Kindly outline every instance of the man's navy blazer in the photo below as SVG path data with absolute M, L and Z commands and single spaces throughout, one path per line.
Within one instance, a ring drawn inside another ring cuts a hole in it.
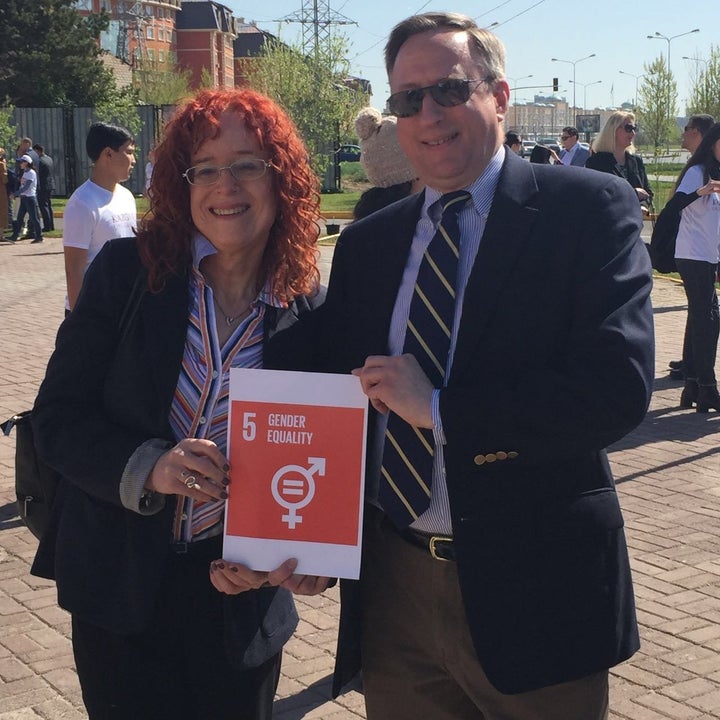
M 648 406 L 655 372 L 650 263 L 639 233 L 642 222 L 635 192 L 621 179 L 580 169 L 528 164 L 508 151 L 466 292 L 449 385 L 440 392 L 440 410 L 447 443 L 444 451 L 459 578 L 469 627 L 479 659 L 491 683 L 503 693 L 516 693 L 575 679 L 614 665 L 631 656 L 639 646 L 630 570 L 619 504 L 605 449 L 641 423 Z M 338 241 L 325 305 L 307 319 L 317 323 L 323 368 L 344 373 L 362 365 L 368 355 L 385 354 L 392 311 L 422 203 L 422 193 L 403 200 L 345 228 Z M 357 583 L 344 584 L 335 691 L 352 676 L 358 666 Z M 374 432 L 375 412 L 371 412 L 369 436 Z M 367 467 L 378 467 L 378 458 L 369 458 Z
M 139 446 L 152 438 L 175 445 L 168 419 L 183 356 L 190 303 L 188 274 L 171 276 L 160 293 L 145 293 L 122 341 L 118 336 L 121 317 L 141 267 L 134 239 L 119 239 L 108 242 L 88 270 L 76 308 L 62 324 L 31 418 L 38 448 L 45 461 L 65 476 L 52 509 L 51 526 L 42 539 L 32 569 L 33 574 L 56 580 L 59 605 L 87 621 L 122 635 L 145 631 L 156 607 L 160 582 L 171 549 L 175 496 L 168 496 L 164 510 L 154 516 L 141 515 L 123 508 L 119 495 L 119 482 L 129 458 Z M 271 587 L 224 598 L 227 636 L 238 665 L 255 666 L 280 650 L 298 623 L 291 593 Z M 299 313 L 311 308 L 308 300 L 301 297 L 286 310 L 267 309 L 266 337 L 296 321 Z

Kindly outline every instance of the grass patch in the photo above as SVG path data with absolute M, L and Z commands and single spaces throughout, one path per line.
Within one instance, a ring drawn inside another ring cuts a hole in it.
M 346 211 L 352 211 L 362 192 L 354 189 L 353 191 L 344 191 L 337 193 L 321 194 L 321 212 L 325 217 L 332 218 L 333 212 Z
M 362 191 L 358 190 L 350 190 L 337 193 L 321 194 L 321 213 L 329 218 L 333 212 L 344 211 L 352 211 L 360 196 Z M 136 200 L 138 216 L 142 216 L 148 210 L 148 202 L 146 198 L 137 196 Z M 67 198 L 53 197 L 52 203 L 54 211 L 63 212 L 68 200 Z

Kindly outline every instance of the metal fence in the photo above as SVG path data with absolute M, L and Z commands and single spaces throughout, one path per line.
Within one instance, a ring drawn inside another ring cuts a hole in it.
M 85 151 L 85 140 L 89 126 L 98 120 L 92 108 L 15 108 L 11 120 L 14 124 L 19 138 L 30 137 L 34 144 L 41 144 L 54 163 L 55 196 L 68 196 L 90 176 L 92 164 Z M 142 105 L 136 107 L 142 126 L 135 139 L 138 150 L 137 161 L 130 179 L 124 184 L 135 194 L 141 194 L 144 187 L 144 170 L 147 153 L 159 136 L 162 125 L 163 112 L 171 108 Z
M 98 120 L 92 108 L 15 108 L 10 120 L 15 126 L 18 138 L 30 137 L 34 144 L 41 144 L 54 163 L 55 196 L 67 197 L 91 175 L 91 163 L 85 151 L 85 139 L 89 126 Z M 172 105 L 160 106 L 141 105 L 136 107 L 142 125 L 135 137 L 137 151 L 137 162 L 129 179 L 124 185 L 136 195 L 142 194 L 144 187 L 144 170 L 148 151 L 159 139 L 164 121 L 169 120 L 176 108 Z M 336 192 L 340 190 L 340 166 L 330 144 L 327 151 L 330 162 L 321 180 L 323 192 Z

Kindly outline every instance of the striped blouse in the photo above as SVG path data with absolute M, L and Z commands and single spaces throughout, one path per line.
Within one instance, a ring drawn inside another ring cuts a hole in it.
M 193 240 L 193 265 L 190 277 L 190 302 L 188 327 L 182 364 L 170 412 L 170 424 L 176 441 L 186 438 L 201 438 L 211 440 L 226 454 L 229 411 L 229 371 L 231 367 L 258 368 L 262 366 L 262 358 L 265 310 L 267 306 L 282 307 L 282 303 L 271 296 L 266 287 L 251 305 L 251 312 L 237 327 L 224 345 L 220 346 L 216 328 L 216 319 L 212 288 L 206 283 L 198 268 L 202 259 L 217 251 L 205 237 L 198 235 Z M 221 534 L 225 500 L 198 502 L 189 497 L 179 496 L 173 531 L 175 541 L 194 541 Z

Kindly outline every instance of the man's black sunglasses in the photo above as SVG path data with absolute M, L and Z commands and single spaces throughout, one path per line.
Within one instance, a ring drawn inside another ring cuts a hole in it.
M 450 107 L 459 105 L 467 102 L 471 94 L 471 85 L 494 81 L 493 77 L 489 76 L 481 79 L 471 79 L 449 78 L 434 85 L 402 91 L 393 94 L 388 98 L 387 105 L 390 113 L 400 118 L 412 117 L 421 111 L 424 96 L 427 92 L 437 104 L 443 107 Z

